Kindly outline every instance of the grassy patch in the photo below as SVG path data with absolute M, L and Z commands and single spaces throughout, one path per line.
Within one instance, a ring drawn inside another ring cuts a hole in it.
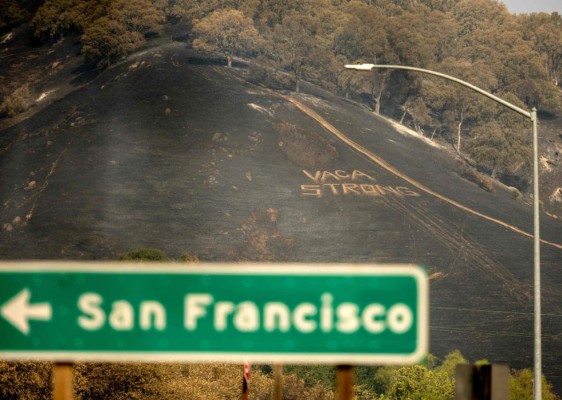
M 12 93 L 4 98 L 3 102 L 0 105 L 0 116 L 9 117 L 13 117 L 18 114 L 22 113 L 28 109 L 32 103 L 31 98 L 31 93 L 27 84 L 25 84 L 17 89 Z
M 167 255 L 162 251 L 157 249 L 149 248 L 139 248 L 130 252 L 119 255 L 119 260 L 122 261 L 168 261 Z
M 494 187 L 492 179 L 479 172 L 473 167 L 467 164 L 463 163 L 461 167 L 461 171 L 460 175 L 464 178 L 476 184 L 481 188 L 485 190 L 490 193 L 494 191 Z

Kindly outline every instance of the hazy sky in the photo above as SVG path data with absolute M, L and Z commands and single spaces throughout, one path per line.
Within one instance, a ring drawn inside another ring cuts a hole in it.
M 562 15 L 562 0 L 499 0 L 506 4 L 511 13 L 521 13 L 542 12 L 546 12 L 550 13 L 556 11 Z

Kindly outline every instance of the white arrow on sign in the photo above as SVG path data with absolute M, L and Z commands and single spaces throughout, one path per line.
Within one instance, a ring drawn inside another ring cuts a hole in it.
M 52 309 L 50 303 L 42 303 L 30 304 L 31 292 L 26 288 L 4 304 L 0 310 L 0 314 L 10 323 L 24 334 L 26 335 L 30 332 L 29 323 L 30 319 L 38 320 L 49 321 L 52 316 Z

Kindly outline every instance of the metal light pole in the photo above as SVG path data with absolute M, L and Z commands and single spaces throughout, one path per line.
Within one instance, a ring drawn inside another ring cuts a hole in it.
M 397 65 L 355 64 L 348 65 L 344 68 L 362 71 L 370 71 L 374 69 L 395 69 L 415 71 L 441 77 L 448 80 L 458 83 L 475 91 L 507 107 L 528 118 L 532 121 L 533 141 L 533 202 L 534 224 L 534 378 L 533 395 L 534 400 L 541 400 L 542 396 L 542 361 L 541 338 L 541 291 L 540 268 L 540 232 L 539 209 L 539 185 L 538 162 L 537 110 L 534 107 L 531 112 L 527 111 L 508 102 L 480 88 L 462 80 L 445 74 L 430 70 L 413 67 Z

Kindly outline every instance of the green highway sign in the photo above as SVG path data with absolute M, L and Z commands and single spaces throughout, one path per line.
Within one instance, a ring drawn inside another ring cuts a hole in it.
M 37 359 L 59 361 L 96 360 L 192 361 L 263 362 L 357 364 L 414 364 L 425 356 L 428 346 L 428 282 L 423 268 L 409 265 L 293 264 L 196 264 L 189 266 L 174 264 L 55 262 L 0 262 L 0 359 Z

